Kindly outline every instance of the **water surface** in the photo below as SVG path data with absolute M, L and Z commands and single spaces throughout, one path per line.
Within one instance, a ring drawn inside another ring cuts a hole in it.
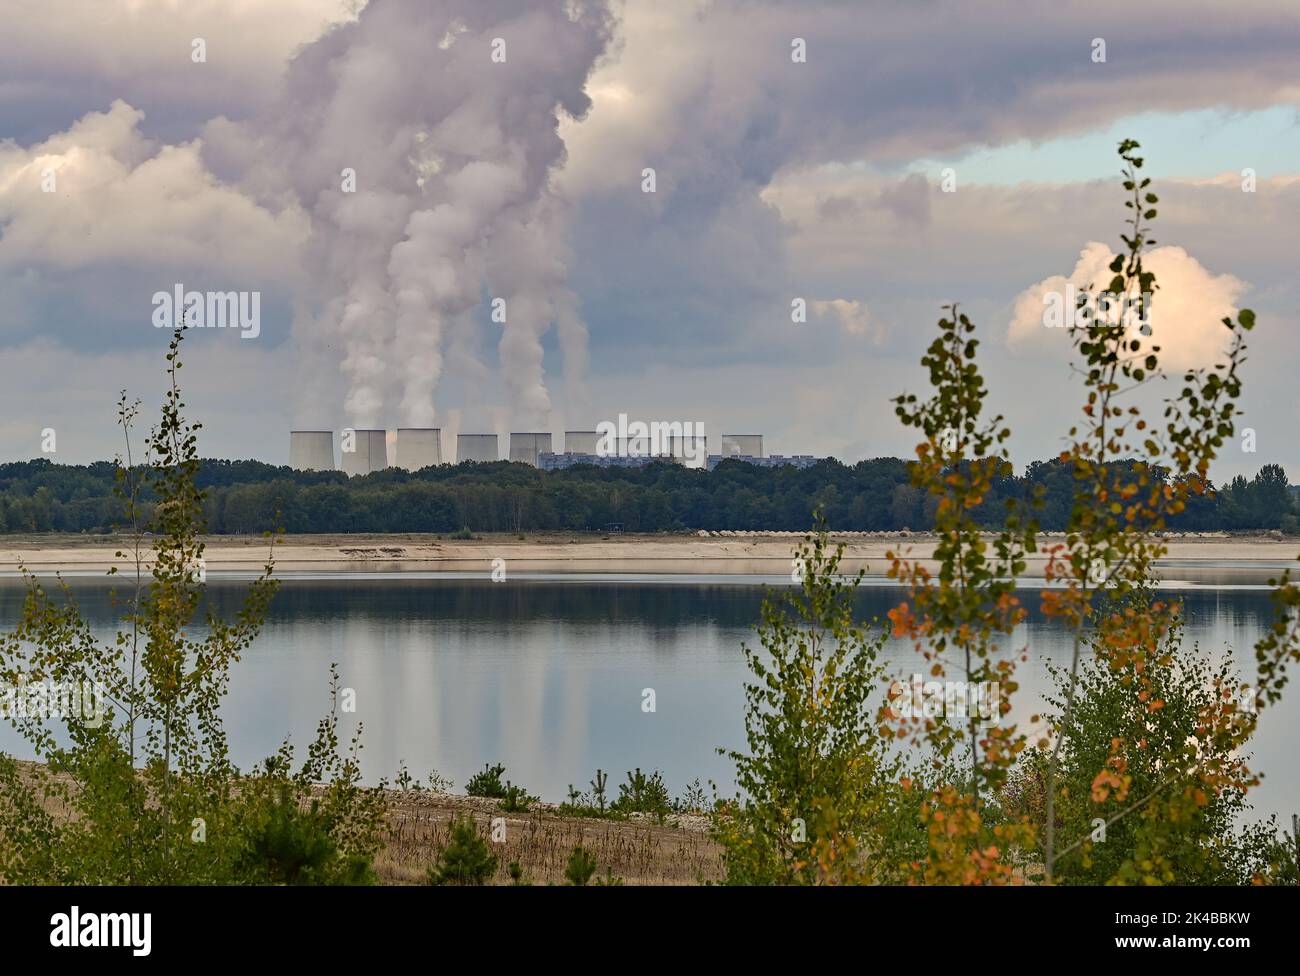
M 766 584 L 788 585 L 788 578 L 518 577 L 499 584 L 482 578 L 369 573 L 352 576 L 291 576 L 283 580 L 262 636 L 235 667 L 224 711 L 235 761 L 244 766 L 271 753 L 286 736 L 303 745 L 328 707 L 328 664 L 338 661 L 343 685 L 356 691 L 357 714 L 345 717 L 345 733 L 357 718 L 365 724 L 364 768 L 369 777 L 391 776 L 402 761 L 419 777 L 434 768 L 461 787 L 486 762 L 504 762 L 509 778 L 550 800 L 563 800 L 570 783 L 583 789 L 598 767 L 610 772 L 610 793 L 626 769 L 661 769 L 674 794 L 695 778 L 731 790 L 731 766 L 715 749 L 743 746 L 744 641 L 752 641 Z M 1228 648 L 1253 676 L 1253 644 L 1268 624 L 1270 608 L 1266 587 L 1185 585 L 1176 592 L 1187 608 L 1187 640 L 1220 653 Z M 1281 707 L 1265 714 L 1252 753 L 1267 779 L 1253 797 L 1258 813 L 1277 813 L 1287 824 L 1300 807 L 1300 792 L 1295 781 L 1300 685 L 1293 682 Z M 1060 625 L 1033 613 L 1017 635 L 1017 646 L 1029 645 L 1030 663 L 1021 666 L 1014 715 L 1025 723 L 1051 688 L 1044 662 L 1068 663 L 1071 643 Z M 73 592 L 97 635 L 112 635 L 116 615 L 103 579 L 77 577 Z M 862 617 L 881 617 L 901 597 L 898 588 L 873 581 L 857 594 Z M 208 596 L 218 610 L 233 616 L 247 581 L 208 574 Z M 21 607 L 21 583 L 0 579 L 0 627 L 10 628 Z M 901 677 L 920 669 L 911 646 L 892 640 L 885 650 L 888 666 Z M 10 728 L 0 729 L 0 749 L 29 756 Z M 642 710 L 646 689 L 654 689 L 655 711 Z

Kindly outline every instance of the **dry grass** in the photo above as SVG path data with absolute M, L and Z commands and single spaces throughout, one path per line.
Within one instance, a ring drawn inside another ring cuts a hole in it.
M 597 858 L 597 879 L 611 875 L 629 885 L 690 885 L 721 878 L 720 847 L 707 835 L 708 820 L 701 816 L 671 816 L 663 826 L 647 819 L 613 820 L 564 816 L 552 804 L 538 803 L 530 813 L 505 813 L 496 800 L 452 794 L 389 790 L 388 841 L 373 863 L 382 885 L 426 884 L 427 869 L 436 863 L 449 838 L 449 824 L 455 818 L 472 817 L 484 837 L 490 837 L 492 819 L 505 819 L 506 841 L 490 845 L 499 862 L 493 883 L 509 884 L 508 864 L 517 860 L 523 868 L 525 878 L 535 885 L 563 884 L 565 866 L 574 847 L 580 844 Z M 53 797 L 45 797 L 47 809 L 59 816 L 69 814 Z M 29 776 L 36 763 L 19 762 L 20 769 Z
M 527 879 L 536 885 L 563 883 L 564 869 L 574 845 L 580 844 L 597 858 L 597 879 L 609 874 L 629 885 L 679 885 L 719 879 L 722 872 L 719 846 L 708 837 L 704 817 L 682 817 L 662 826 L 646 820 L 619 821 L 563 816 L 544 803 L 528 813 L 504 813 L 492 799 L 421 793 L 392 793 L 389 841 L 376 859 L 375 868 L 384 884 L 421 884 L 447 842 L 452 818 L 471 816 L 485 838 L 490 836 L 492 818 L 505 819 L 506 842 L 491 846 L 499 861 L 493 883 L 509 884 L 508 863 L 518 860 Z

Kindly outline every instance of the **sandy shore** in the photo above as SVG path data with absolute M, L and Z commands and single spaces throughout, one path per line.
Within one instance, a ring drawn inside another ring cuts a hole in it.
M 723 575 L 782 576 L 791 573 L 791 556 L 801 537 L 798 533 L 730 535 L 604 535 L 562 534 L 487 535 L 471 540 L 453 540 L 430 535 L 284 536 L 274 547 L 278 574 L 384 572 L 489 574 L 499 559 L 508 573 Z M 1208 582 L 1263 581 L 1286 566 L 1299 566 L 1300 540 L 1224 536 L 1168 539 L 1168 556 L 1160 563 L 1165 578 Z M 21 565 L 38 574 L 106 572 L 114 564 L 124 573 L 133 561 L 115 554 L 130 550 L 129 540 L 102 537 L 40 535 L 0 537 L 0 573 L 16 573 Z M 848 534 L 832 537 L 846 546 L 844 570 L 883 576 L 889 568 L 889 551 L 902 551 L 923 560 L 933 552 L 933 540 L 922 535 Z M 207 538 L 205 561 L 208 572 L 256 573 L 269 553 L 267 539 L 216 536 Z M 1042 576 L 1044 555 L 1030 558 L 1028 576 Z M 1040 548 L 1059 543 L 1060 537 L 1042 537 Z

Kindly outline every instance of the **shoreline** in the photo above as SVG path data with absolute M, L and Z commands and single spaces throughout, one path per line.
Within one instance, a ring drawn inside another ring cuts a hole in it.
M 717 576 L 790 576 L 793 556 L 803 532 L 714 535 L 585 535 L 570 533 L 484 535 L 467 541 L 429 535 L 328 535 L 280 536 L 273 547 L 277 574 L 414 573 L 451 576 L 490 575 L 496 566 L 511 574 Z M 1210 537 L 1172 537 L 1165 540 L 1169 551 L 1157 564 L 1163 578 L 1202 582 L 1264 582 L 1288 566 L 1300 569 L 1300 540 L 1225 535 Z M 0 574 L 13 577 L 24 566 L 36 575 L 104 573 L 116 565 L 120 574 L 133 567 L 129 540 L 122 537 L 56 535 L 0 536 Z M 935 545 L 933 536 L 919 534 L 831 533 L 831 542 L 845 544 L 842 571 L 883 578 L 889 567 L 889 551 L 926 562 Z M 259 537 L 205 536 L 204 569 L 215 573 L 258 574 L 271 550 L 268 539 Z M 1039 537 L 1039 552 L 1029 556 L 1025 578 L 1043 578 L 1045 548 L 1062 543 L 1061 533 Z M 141 550 L 147 567 L 152 550 Z

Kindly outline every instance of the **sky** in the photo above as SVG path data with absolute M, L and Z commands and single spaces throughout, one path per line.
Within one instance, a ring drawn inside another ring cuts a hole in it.
M 58 18 L 43 0 L 0 0 L 0 461 L 44 456 L 67 464 L 114 457 L 122 448 L 114 407 L 122 389 L 157 416 L 173 291 L 240 294 L 257 327 L 189 329 L 183 348 L 185 396 L 205 455 L 286 463 L 290 428 L 441 426 L 446 451 L 457 431 L 581 430 L 618 418 L 702 423 L 709 433 L 764 433 L 767 453 L 832 455 L 842 460 L 911 455 L 915 438 L 894 419 L 890 398 L 925 388 L 919 360 L 945 302 L 959 301 L 978 326 L 992 409 L 1008 418 L 1017 465 L 1057 454 L 1082 402 L 1065 332 L 1042 326 L 1043 294 L 1096 280 L 1124 229 L 1116 143 L 1139 139 L 1161 200 L 1151 263 L 1161 284 L 1150 323 L 1172 370 L 1212 365 L 1222 353 L 1222 316 L 1255 309 L 1242 403 L 1254 441 L 1231 444 L 1212 473 L 1220 480 L 1279 462 L 1300 482 L 1300 399 L 1297 395 L 1300 228 L 1300 7 L 1285 0 L 1110 2 L 991 0 L 566 0 L 63 0 Z

